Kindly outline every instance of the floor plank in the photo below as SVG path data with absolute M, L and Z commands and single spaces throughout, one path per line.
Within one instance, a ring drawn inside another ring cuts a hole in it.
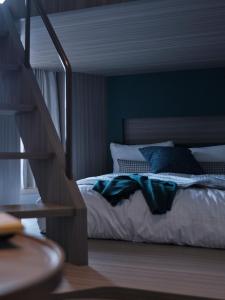
M 65 264 L 64 271 L 65 275 L 62 283 L 55 293 L 57 299 L 64 299 L 65 294 L 74 291 L 82 291 L 88 289 L 95 289 L 105 287 L 123 287 L 131 289 L 138 289 L 161 293 L 163 299 L 169 300 L 184 299 L 183 296 L 199 297 L 210 299 L 225 299 L 225 251 L 223 250 L 197 248 L 167 245 L 155 245 L 117 241 L 95 240 L 89 240 L 89 266 L 80 267 L 69 264 Z M 38 229 L 36 221 L 24 221 L 30 234 L 37 234 Z M 173 296 L 164 298 L 165 294 L 170 294 Z M 183 297 L 173 297 L 174 294 Z M 158 299 L 156 296 L 152 299 Z
M 115 286 L 120 287 L 144 289 L 149 291 L 191 296 L 204 297 L 211 299 L 225 299 L 225 292 L 224 288 L 225 282 L 225 250 L 216 250 L 174 246 L 158 245 L 134 244 L 125 242 L 109 241 L 95 241 L 91 240 L 89 243 L 89 267 L 78 267 L 67 264 L 65 266 L 65 279 L 57 293 L 62 293 L 74 290 L 91 289 L 99 287 L 110 287 Z

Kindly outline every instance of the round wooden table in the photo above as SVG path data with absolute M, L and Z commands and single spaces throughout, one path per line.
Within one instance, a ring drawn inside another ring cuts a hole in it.
M 35 238 L 20 234 L 22 235 L 17 235 L 7 240 L 0 240 L 0 300 L 10 300 L 19 299 L 24 300 L 28 300 L 44 299 L 48 299 L 48 295 L 56 288 L 61 279 L 64 260 L 64 255 L 60 248 L 54 243 L 48 240 Z

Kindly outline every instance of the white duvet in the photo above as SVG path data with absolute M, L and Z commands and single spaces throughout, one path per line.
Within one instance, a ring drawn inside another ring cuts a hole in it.
M 113 207 L 98 193 L 92 190 L 96 178 L 89 178 L 78 181 L 78 185 L 87 207 L 88 215 L 88 234 L 90 238 L 113 239 L 137 242 L 158 243 L 170 243 L 182 245 L 186 245 L 219 248 L 225 248 L 225 191 L 211 188 L 197 188 L 191 187 L 187 189 L 178 189 L 171 211 L 163 215 L 152 215 L 141 192 L 137 191 L 127 199 L 122 200 L 118 206 Z M 103 179 L 111 178 L 113 174 L 102 177 L 96 177 Z

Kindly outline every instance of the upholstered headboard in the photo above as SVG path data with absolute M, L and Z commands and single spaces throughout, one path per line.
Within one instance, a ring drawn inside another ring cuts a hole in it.
M 177 145 L 208 145 L 225 144 L 225 116 L 211 116 L 209 117 L 179 117 L 157 118 L 126 119 L 123 122 L 123 135 L 125 144 L 139 144 L 152 143 L 170 140 L 174 141 Z

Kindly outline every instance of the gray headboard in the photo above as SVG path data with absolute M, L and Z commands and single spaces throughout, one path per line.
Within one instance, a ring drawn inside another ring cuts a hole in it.
M 123 135 L 125 144 L 139 144 L 152 143 L 170 140 L 174 141 L 177 145 L 200 145 L 225 144 L 225 116 L 211 116 L 209 117 L 179 117 L 157 118 L 126 119 L 123 122 Z

